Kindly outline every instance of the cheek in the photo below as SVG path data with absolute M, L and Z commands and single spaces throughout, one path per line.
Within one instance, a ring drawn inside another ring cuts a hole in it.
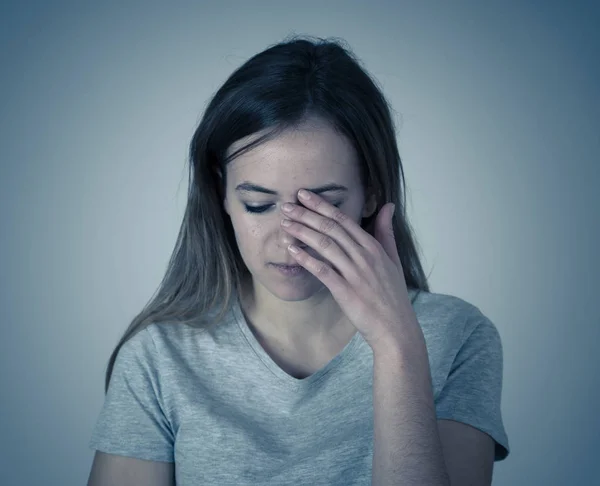
M 235 222 L 234 227 L 237 241 L 240 252 L 244 257 L 252 258 L 258 255 L 262 254 L 264 246 L 264 227 L 262 224 L 250 223 L 248 221 L 244 221 L 243 217 Z
M 253 240 L 259 241 L 262 237 L 264 232 L 263 226 L 262 225 L 258 225 L 254 224 L 256 225 L 251 226 L 248 233 L 250 238 Z
M 248 248 L 248 252 L 250 255 L 258 260 L 263 260 L 266 245 L 265 236 L 265 230 L 263 225 L 253 224 L 248 230 L 246 237 Z

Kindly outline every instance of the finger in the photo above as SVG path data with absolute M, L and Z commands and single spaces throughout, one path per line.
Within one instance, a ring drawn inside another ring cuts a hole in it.
M 357 270 L 351 259 L 331 236 L 314 230 L 297 221 L 290 221 L 290 226 L 285 226 L 282 220 L 282 228 L 287 232 L 308 245 L 320 255 L 329 261 L 346 280 L 355 279 Z
M 394 204 L 390 204 L 383 207 L 377 216 L 375 223 L 375 231 L 374 229 L 375 238 L 381 245 L 386 253 L 395 264 L 400 268 L 401 265 L 394 233 L 393 220 Z
M 294 245 L 289 245 L 288 251 L 300 265 L 321 281 L 330 291 L 335 299 L 347 299 L 349 288 L 347 283 L 343 277 L 334 270 L 331 266 L 324 262 L 316 259 L 303 250 Z M 291 251 L 292 248 L 298 251 Z
M 296 205 L 290 215 L 304 224 L 329 235 L 336 240 L 347 253 L 354 258 L 356 250 L 368 249 L 373 246 L 373 237 L 367 233 L 345 213 L 318 195 L 309 191 L 305 191 L 310 195 L 310 199 L 304 199 L 301 195 L 303 191 L 299 191 L 299 198 L 302 203 L 309 211 L 301 206 Z M 337 225 L 332 224 L 330 221 L 334 221 Z

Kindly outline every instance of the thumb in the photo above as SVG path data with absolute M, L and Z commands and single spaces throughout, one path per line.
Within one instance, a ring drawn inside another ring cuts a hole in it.
M 380 211 L 376 220 L 375 231 L 375 237 L 382 246 L 386 253 L 395 264 L 400 266 L 400 260 L 395 239 L 393 220 L 393 216 L 395 211 L 395 206 L 393 203 L 385 206 Z

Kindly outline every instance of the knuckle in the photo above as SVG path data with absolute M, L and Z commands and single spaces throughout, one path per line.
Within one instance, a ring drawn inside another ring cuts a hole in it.
M 324 250 L 328 248 L 333 242 L 333 241 L 329 236 L 325 235 L 321 235 L 321 236 L 318 243 L 319 247 L 320 248 Z
M 320 232 L 327 233 L 333 232 L 339 224 L 337 222 L 331 219 L 327 218 L 326 217 L 322 223 L 321 222 Z
M 341 225 L 345 222 L 348 217 L 345 213 L 338 208 L 337 207 L 332 217 L 332 220 L 336 222 L 337 224 Z
M 316 270 L 316 272 L 321 276 L 327 276 L 329 272 L 329 268 L 326 264 L 322 263 L 321 262 Z

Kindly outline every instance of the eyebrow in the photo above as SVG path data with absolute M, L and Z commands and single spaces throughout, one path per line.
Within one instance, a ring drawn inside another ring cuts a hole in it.
M 247 181 L 246 181 L 237 185 L 235 191 L 246 192 L 257 192 L 272 195 L 279 195 L 278 192 Z M 326 192 L 349 192 L 348 188 L 342 185 L 337 184 L 333 183 L 328 183 L 328 184 L 321 186 L 313 188 L 305 188 L 308 190 L 316 194 L 320 194 Z

